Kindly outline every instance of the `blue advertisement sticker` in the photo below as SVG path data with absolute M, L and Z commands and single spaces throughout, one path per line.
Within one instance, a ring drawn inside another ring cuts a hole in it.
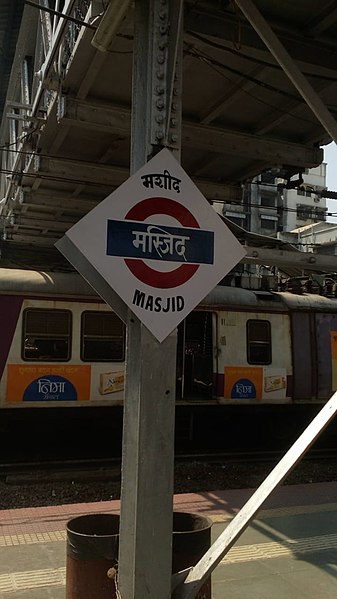
M 77 391 L 74 385 L 66 378 L 56 375 L 51 374 L 39 378 L 33 381 L 25 390 L 23 397 L 23 401 L 77 401 Z
M 256 391 L 256 387 L 252 381 L 248 379 L 242 378 L 235 382 L 232 388 L 231 395 L 232 399 L 256 399 L 257 395 Z

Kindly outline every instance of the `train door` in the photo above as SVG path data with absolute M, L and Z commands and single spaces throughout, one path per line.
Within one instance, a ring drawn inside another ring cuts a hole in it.
M 324 314 L 316 314 L 315 317 L 316 337 L 317 355 L 317 399 L 326 399 L 330 398 L 333 392 L 333 369 L 331 333 L 337 331 L 337 314 Z
M 316 397 L 317 393 L 317 381 L 316 362 L 315 358 L 316 354 L 315 346 L 316 342 L 315 327 L 313 316 L 310 312 L 293 312 L 291 324 L 292 328 L 292 346 L 293 372 L 292 393 L 295 401 L 307 401 Z
M 177 399 L 206 399 L 212 397 L 213 387 L 213 357 L 212 312 L 193 311 L 188 316 L 178 328 L 177 372 Z

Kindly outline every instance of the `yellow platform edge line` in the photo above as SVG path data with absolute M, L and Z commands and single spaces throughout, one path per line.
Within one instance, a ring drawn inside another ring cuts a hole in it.
M 40 570 L 31 570 L 0 575 L 0 588 L 1 598 L 4 593 L 12 593 L 16 591 L 30 590 L 38 588 L 42 588 L 60 586 L 65 586 L 66 572 L 65 566 L 59 568 L 51 569 L 51 568 Z
M 37 531 L 26 533 L 19 532 L 12 534 L 0 535 L 0 547 L 5 547 L 43 543 L 66 541 L 66 528 L 59 530 L 45 532 Z M 291 506 L 291 507 L 262 510 L 258 513 L 255 519 L 273 518 L 303 514 L 317 513 L 322 512 L 337 511 L 337 503 L 329 503 L 327 504 L 308 506 Z M 221 513 L 216 514 L 204 512 L 211 519 L 214 524 L 228 522 L 234 518 L 236 514 Z M 16 527 L 14 521 L 12 526 Z
M 233 547 L 228 554 L 221 562 L 222 565 L 246 562 L 284 557 L 298 556 L 300 554 L 321 550 L 329 550 L 337 548 L 337 534 L 332 534 L 313 537 L 294 539 L 287 541 L 263 543 Z M 3 594 L 17 591 L 30 590 L 37 588 L 43 588 L 59 586 L 65 586 L 66 578 L 66 567 L 53 568 L 37 570 L 31 570 L 19 572 L 0 574 L 0 593 Z

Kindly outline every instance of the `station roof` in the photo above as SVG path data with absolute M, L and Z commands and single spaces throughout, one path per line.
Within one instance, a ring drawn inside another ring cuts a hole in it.
M 323 159 L 322 146 L 333 138 L 313 112 L 236 3 L 231 0 L 184 0 L 182 165 L 209 201 L 241 203 L 242 185 L 260 172 L 275 167 L 282 168 L 286 178 L 304 169 L 319 165 Z M 100 3 L 79 0 L 64 3 L 73 7 L 69 14 L 85 20 L 91 27 L 79 27 L 70 21 L 66 22 L 57 50 L 61 79 L 55 86 L 54 60 L 50 60 L 43 73 L 41 102 L 37 100 L 38 92 L 32 99 L 34 115 L 22 149 L 26 151 L 30 143 L 37 152 L 32 160 L 21 160 L 12 176 L 12 203 L 8 195 L 4 214 L 12 212 L 13 218 L 6 223 L 11 245 L 40 248 L 49 256 L 52 246 L 63 233 L 129 176 L 134 12 L 132 3 L 117 33 L 110 52 L 102 52 L 91 45 L 93 35 L 102 18 Z M 337 87 L 337 10 L 332 0 L 279 0 L 254 0 L 255 5 L 325 107 L 334 119 L 337 113 L 336 97 Z M 7 36 L 9 23 L 12 18 L 11 33 L 5 47 L 12 48 L 21 21 L 16 54 L 12 61 L 11 85 L 3 70 L 1 77 L 2 98 L 7 92 L 14 94 L 23 56 L 32 52 L 32 20 L 38 21 L 38 10 L 27 4 L 21 19 L 23 1 L 3 0 L 0 12 L 0 40 Z M 261 241 L 247 233 L 246 243 L 260 245 Z M 279 241 L 269 238 L 263 244 L 278 247 Z M 5 109 L 2 113 L 2 132 L 6 116 Z M 48 93 L 50 103 L 43 104 Z M 0 96 L 0 112 L 4 103 Z M 17 99 L 7 96 L 7 101 Z
M 22 15 L 24 4 L 24 0 L 1 0 L 0 5 L 0 115 L 2 115 L 5 103 L 16 46 Z

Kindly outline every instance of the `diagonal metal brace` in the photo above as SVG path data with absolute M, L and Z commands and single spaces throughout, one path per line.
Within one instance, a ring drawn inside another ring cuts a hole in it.
M 327 108 L 324 103 L 295 63 L 287 51 L 281 43 L 267 22 L 256 7 L 252 0 L 235 0 L 236 3 L 265 44 L 271 53 L 280 65 L 293 84 L 329 135 L 337 144 L 337 122 Z
M 179 584 L 173 592 L 172 599 L 194 599 L 205 581 L 241 535 L 266 500 L 274 490 L 286 477 L 333 418 L 337 411 L 337 391 L 321 410 L 264 481 L 211 547 L 186 577 L 185 581 Z

